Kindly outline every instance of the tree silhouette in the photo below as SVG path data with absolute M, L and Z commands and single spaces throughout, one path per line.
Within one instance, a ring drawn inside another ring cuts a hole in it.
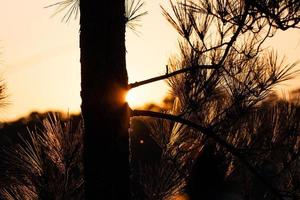
M 276 84 L 293 77 L 298 72 L 293 70 L 295 64 L 284 66 L 278 59 L 276 54 L 263 51 L 262 45 L 266 39 L 273 36 L 278 29 L 299 28 L 300 16 L 299 2 L 295 0 L 277 1 L 225 0 L 181 1 L 177 3 L 171 2 L 172 14 L 163 8 L 163 13 L 183 39 L 180 45 L 180 56 L 170 60 L 166 74 L 139 82 L 128 84 L 125 59 L 125 25 L 130 19 L 135 19 L 144 13 L 137 14 L 141 3 L 131 5 L 126 17 L 125 1 L 87 1 L 67 0 L 57 5 L 71 5 L 71 14 L 75 3 L 79 2 L 80 18 L 81 80 L 82 115 L 84 122 L 83 151 L 85 187 L 85 198 L 122 199 L 130 199 L 129 185 L 129 136 L 128 132 L 130 116 L 148 116 L 162 119 L 154 123 L 154 127 L 161 123 L 163 130 L 153 127 L 152 136 L 162 148 L 161 167 L 147 169 L 143 177 L 145 183 L 156 186 L 144 191 L 149 199 L 164 199 L 182 191 L 187 183 L 190 189 L 199 183 L 188 174 L 203 177 L 196 173 L 198 166 L 193 164 L 204 155 L 218 154 L 223 159 L 221 169 L 227 177 L 240 180 L 245 170 L 256 179 L 244 179 L 249 188 L 257 183 L 263 185 L 264 189 L 256 194 L 250 194 L 249 198 L 264 197 L 283 199 L 290 195 L 297 198 L 299 185 L 295 179 L 286 189 L 284 185 L 275 186 L 264 170 L 272 175 L 273 171 L 269 169 L 270 163 L 282 145 L 279 141 L 290 141 L 289 147 L 297 147 L 290 136 L 284 136 L 285 131 L 278 130 L 278 125 L 289 131 L 298 128 L 297 122 L 284 126 L 273 118 L 290 109 L 283 106 L 282 110 L 273 110 L 275 114 L 264 116 L 259 112 L 264 99 Z M 174 108 L 168 113 L 129 109 L 124 98 L 126 91 L 148 83 L 168 78 L 175 99 Z M 45 149 L 54 144 L 53 149 L 45 152 L 52 162 L 46 167 L 60 166 L 59 161 L 53 157 L 62 152 L 57 151 L 57 143 L 47 136 L 50 141 L 41 139 L 39 144 L 34 143 L 37 139 L 32 139 L 32 144 L 27 145 L 38 149 L 37 145 L 45 145 Z M 284 183 L 288 177 L 296 173 L 293 166 L 298 154 L 289 149 L 285 155 L 291 156 L 278 173 L 284 174 L 280 183 Z M 258 146 L 267 143 L 261 124 L 261 120 L 272 120 L 273 127 L 269 127 L 270 132 L 279 134 L 268 135 L 272 141 L 266 155 L 258 151 L 252 151 Z M 39 174 L 40 165 L 30 166 L 34 163 L 39 164 L 40 155 L 36 155 L 27 166 Z M 32 148 L 20 150 L 26 154 L 16 159 L 19 166 L 28 156 Z M 45 187 L 46 191 L 38 192 L 37 198 L 48 199 L 47 194 L 55 189 Z M 150 170 L 164 181 L 153 181 L 155 177 L 147 178 Z M 191 198 L 206 197 L 204 193 L 192 193 L 188 188 Z M 51 181 L 55 177 L 50 174 L 47 178 Z M 252 192 L 246 188 L 244 193 L 248 194 Z M 66 20 L 70 18 L 69 12 L 65 16 Z M 248 157 L 254 153 L 259 155 L 255 157 Z M 20 195 L 23 190 L 16 190 Z M 167 182 L 170 178 L 174 182 Z
M 101 198 L 112 199 L 129 199 L 130 194 L 129 189 L 129 142 L 128 138 L 129 118 L 128 106 L 124 99 L 128 89 L 128 82 L 125 58 L 125 23 L 133 30 L 140 17 L 148 12 L 140 12 L 144 2 L 139 1 L 115 1 L 100 2 L 95 0 L 91 1 L 80 1 L 80 28 L 81 70 L 81 93 L 82 103 L 81 107 L 84 124 L 84 161 L 85 183 L 85 193 L 87 199 L 93 199 L 96 194 L 100 194 Z M 104 8 L 100 13 L 99 8 Z
M 159 80 L 169 78 L 178 106 L 177 116 L 144 111 L 132 111 L 131 115 L 145 115 L 173 120 L 190 126 L 213 140 L 226 149 L 233 155 L 239 158 L 248 169 L 275 194 L 279 197 L 278 192 L 260 176 L 249 162 L 237 151 L 236 147 L 226 140 L 221 134 L 228 133 L 238 119 L 248 114 L 268 93 L 274 85 L 292 77 L 294 65 L 283 67 L 278 63 L 276 55 L 271 54 L 268 59 L 262 58 L 262 45 L 267 38 L 273 36 L 277 29 L 285 30 L 297 27 L 299 22 L 299 3 L 293 0 L 276 2 L 268 1 L 252 1 L 246 0 L 234 1 L 206 0 L 198 2 L 185 0 L 177 3 L 171 3 L 174 16 L 163 9 L 165 15 L 184 40 L 181 44 L 182 55 L 186 58 L 175 62 L 170 62 L 173 72 L 147 80 L 127 85 L 127 76 L 125 64 L 125 24 L 128 19 L 124 18 L 124 1 L 111 3 L 85 2 L 80 2 L 81 24 L 80 40 L 82 72 L 82 112 L 85 126 L 84 149 L 86 188 L 86 198 L 90 198 L 99 191 L 102 196 L 119 199 L 113 195 L 117 192 L 123 199 L 129 196 L 129 192 L 124 185 L 128 185 L 128 136 L 127 131 L 129 118 L 123 97 L 126 90 Z M 97 157 L 102 159 L 104 164 L 99 164 Z M 102 13 L 98 11 L 101 6 L 105 8 Z M 101 131 L 98 130 L 101 122 Z M 121 168 L 117 166 L 126 166 Z
M 275 53 L 263 49 L 262 46 L 266 39 L 273 36 L 278 29 L 285 30 L 291 28 L 298 28 L 300 14 L 299 5 L 296 1 L 278 1 L 275 6 L 266 1 L 207 1 L 183 1 L 176 3 L 171 2 L 173 14 L 163 9 L 163 13 L 182 38 L 180 45 L 181 54 L 171 60 L 168 66 L 172 71 L 164 75 L 128 85 L 132 88 L 156 81 L 168 78 L 176 101 L 175 108 L 168 113 L 160 113 L 135 109 L 131 113 L 135 116 L 147 116 L 164 119 L 171 120 L 168 131 L 157 128 L 153 135 L 165 134 L 167 135 L 158 137 L 160 142 L 164 141 L 165 158 L 174 163 L 183 180 L 189 180 L 186 176 L 193 168 L 193 164 L 197 159 L 199 152 L 206 151 L 206 146 L 211 146 L 217 150 L 211 151 L 211 157 L 216 152 L 229 152 L 221 156 L 227 160 L 233 160 L 234 164 L 224 164 L 225 169 L 235 166 L 236 161 L 253 176 L 261 184 L 266 188 L 262 193 L 250 196 L 252 199 L 261 198 L 266 195 L 270 198 L 284 199 L 289 192 L 273 184 L 272 180 L 260 172 L 262 165 L 269 165 L 263 162 L 271 158 L 267 156 L 263 158 L 259 157 L 249 159 L 245 154 L 244 149 L 248 153 L 258 154 L 252 144 L 256 128 L 255 123 L 248 118 L 250 114 L 256 113 L 260 107 L 262 101 L 277 84 L 295 76 L 299 71 L 293 69 L 296 64 L 286 65 L 280 61 Z M 191 194 L 192 199 L 202 198 L 207 199 L 213 198 L 200 193 Z M 260 120 L 270 120 L 270 123 L 276 123 L 272 119 L 281 113 L 273 113 L 270 118 L 260 118 Z M 269 148 L 267 152 L 273 154 L 276 148 Z M 245 126 L 255 128 L 246 132 Z M 195 184 L 195 181 L 189 181 L 188 185 Z M 290 147 L 294 147 L 294 144 L 285 144 Z M 260 134 L 260 141 L 265 137 Z M 262 163 L 258 164 L 259 159 L 263 159 Z M 195 174 L 195 167 L 191 174 Z M 168 193 L 173 193 L 172 188 Z M 269 131 L 275 131 L 271 127 Z M 257 142 L 262 145 L 266 143 Z M 281 179 L 282 183 L 287 183 Z
M 101 1 L 94 0 L 90 1 L 80 1 L 80 24 L 81 76 L 81 93 L 82 103 L 81 107 L 84 124 L 84 155 L 85 199 L 92 199 L 99 194 L 98 198 L 111 199 L 129 199 L 129 172 L 128 149 L 128 137 L 129 117 L 125 100 L 125 95 L 128 87 L 126 66 L 125 59 L 125 1 Z

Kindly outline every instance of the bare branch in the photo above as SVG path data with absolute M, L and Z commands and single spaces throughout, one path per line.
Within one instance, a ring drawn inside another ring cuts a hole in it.
M 137 87 L 154 82 L 166 79 L 174 76 L 180 74 L 191 71 L 199 69 L 216 69 L 220 67 L 220 65 L 196 65 L 198 66 L 193 66 L 184 68 L 170 73 L 165 73 L 167 74 L 163 75 L 148 79 L 141 81 L 136 82 L 129 84 L 128 88 L 129 90 L 134 88 Z

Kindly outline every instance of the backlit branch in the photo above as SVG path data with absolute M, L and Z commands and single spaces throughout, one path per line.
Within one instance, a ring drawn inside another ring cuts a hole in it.
M 129 84 L 128 88 L 129 90 L 134 88 L 137 87 L 154 82 L 166 79 L 174 76 L 180 74 L 195 70 L 200 69 L 216 69 L 220 67 L 220 65 L 198 65 L 194 66 L 188 67 L 169 73 L 168 72 L 164 75 L 159 76 L 148 79 L 141 81 L 136 82 Z
M 238 149 L 233 146 L 221 138 L 216 135 L 214 131 L 208 128 L 202 126 L 191 121 L 174 115 L 156 112 L 144 110 L 132 110 L 131 112 L 131 116 L 145 116 L 162 119 L 168 120 L 179 123 L 184 124 L 198 131 L 199 131 L 206 136 L 212 139 L 219 144 L 225 148 L 226 148 L 226 150 L 239 159 L 242 164 L 246 166 L 248 170 L 262 182 L 272 193 L 278 197 L 278 199 L 283 200 L 283 198 L 279 191 L 272 186 L 262 175 L 257 172 L 256 168 L 249 163 L 241 154 Z

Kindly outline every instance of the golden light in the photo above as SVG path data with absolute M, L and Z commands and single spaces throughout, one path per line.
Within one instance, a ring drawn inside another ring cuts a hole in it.
M 134 107 L 144 104 L 141 101 L 140 97 L 139 96 L 136 92 L 133 91 L 135 90 L 129 90 L 126 95 L 126 101 L 130 107 Z
M 167 200 L 189 200 L 190 199 L 187 194 L 179 194 L 175 196 L 174 196 Z
M 168 90 L 168 88 L 166 84 L 162 86 L 159 82 L 151 84 L 147 85 L 145 85 L 132 89 L 127 92 L 125 100 L 129 105 L 132 108 L 141 108 L 148 104 L 153 104 L 160 105 L 165 97 Z

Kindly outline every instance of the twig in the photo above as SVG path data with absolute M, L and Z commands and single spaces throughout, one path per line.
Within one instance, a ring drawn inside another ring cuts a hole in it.
M 129 90 L 134 88 L 137 87 L 154 82 L 166 79 L 173 76 L 190 71 L 198 69 L 215 69 L 219 67 L 221 65 L 197 65 L 189 67 L 188 67 L 169 73 L 165 73 L 167 74 L 163 75 L 148 79 L 141 81 L 136 82 L 129 84 L 128 88 Z

